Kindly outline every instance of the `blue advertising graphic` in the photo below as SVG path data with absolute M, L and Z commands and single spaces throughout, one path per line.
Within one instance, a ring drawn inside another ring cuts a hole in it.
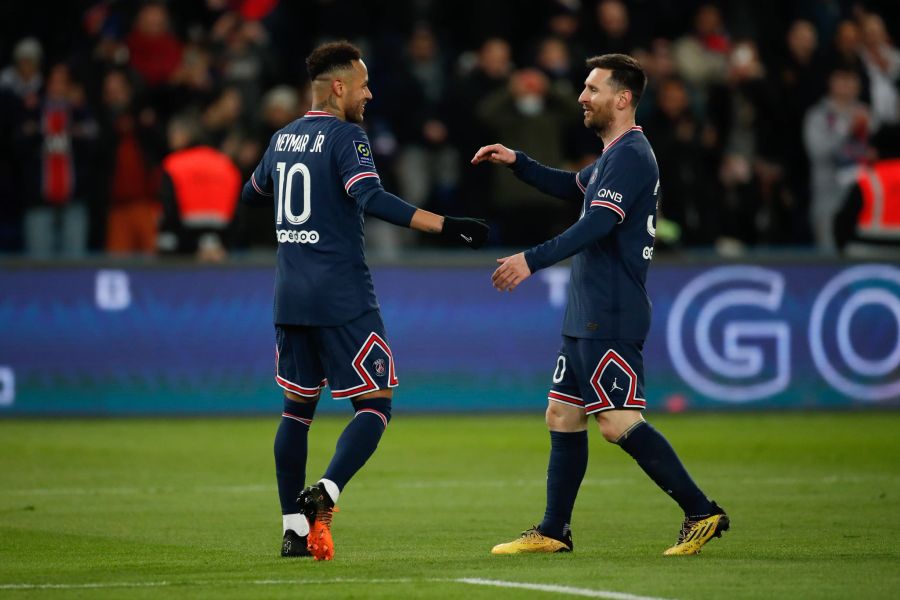
M 281 392 L 274 382 L 274 333 L 271 321 L 273 269 L 268 267 L 178 268 L 151 267 L 120 269 L 64 268 L 0 270 L 0 415 L 43 414 L 255 413 L 281 410 Z M 647 408 L 659 410 L 900 406 L 900 268 L 890 264 L 652 266 L 648 284 L 653 306 L 653 323 L 644 350 Z M 491 265 L 482 268 L 390 267 L 374 269 L 375 282 L 400 385 L 394 396 L 398 411 L 542 411 L 555 366 L 569 269 L 556 268 L 541 272 L 511 293 L 498 293 L 490 287 Z M 343 401 L 330 401 L 327 392 L 322 410 L 348 410 Z

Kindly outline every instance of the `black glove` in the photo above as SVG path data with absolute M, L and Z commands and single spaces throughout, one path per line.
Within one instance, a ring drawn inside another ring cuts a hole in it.
M 487 239 L 489 231 L 489 227 L 487 223 L 484 219 L 471 218 L 458 218 L 445 216 L 441 235 L 446 238 L 457 244 L 465 245 L 471 248 L 476 249 L 484 245 Z

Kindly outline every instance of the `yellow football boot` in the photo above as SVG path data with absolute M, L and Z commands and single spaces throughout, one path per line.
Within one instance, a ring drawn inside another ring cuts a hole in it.
M 717 512 L 707 517 L 696 519 L 685 518 L 676 544 L 664 551 L 664 556 L 692 555 L 698 554 L 706 543 L 713 538 L 721 537 L 722 533 L 728 530 L 730 526 L 730 519 L 718 506 L 714 505 Z
M 509 542 L 496 545 L 492 548 L 491 553 L 497 555 L 519 554 L 526 553 L 542 553 L 571 552 L 573 548 L 571 533 L 567 528 L 563 540 L 559 540 L 546 536 L 539 531 L 539 527 L 535 526 L 521 534 L 518 538 Z

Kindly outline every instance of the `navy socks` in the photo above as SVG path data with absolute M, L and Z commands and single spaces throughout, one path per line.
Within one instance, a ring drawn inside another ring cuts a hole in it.
M 300 403 L 285 398 L 282 418 L 275 437 L 274 448 L 277 481 L 282 514 L 293 514 L 299 511 L 296 501 L 305 484 L 306 467 L 309 429 L 317 406 L 317 402 Z
M 562 539 L 571 519 L 571 515 L 578 491 L 586 471 L 588 459 L 588 431 L 574 432 L 562 432 L 550 431 L 551 449 L 547 475 L 547 500 L 544 518 L 539 527 L 540 531 L 550 537 Z
M 391 400 L 387 398 L 374 398 L 352 402 L 357 413 L 346 427 L 338 440 L 336 450 L 323 478 L 334 482 L 341 491 L 358 470 L 362 467 L 375 451 L 382 435 L 391 417 Z
M 673 449 L 664 436 L 652 427 L 649 423 L 641 422 L 615 442 L 632 457 L 653 481 L 676 501 L 687 516 L 704 516 L 712 513 L 715 508 L 690 477 Z

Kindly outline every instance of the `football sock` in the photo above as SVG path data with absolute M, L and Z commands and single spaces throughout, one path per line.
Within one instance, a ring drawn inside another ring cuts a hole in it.
M 318 481 L 324 486 L 326 491 L 331 499 L 332 503 L 336 505 L 340 495 L 340 489 L 337 484 L 332 481 L 328 479 L 323 478 Z
M 620 437 L 616 442 L 621 448 L 631 455 L 652 480 L 678 503 L 688 517 L 709 515 L 713 510 L 712 504 L 694 482 L 682 464 L 674 450 L 662 434 L 645 421 L 641 421 Z
M 391 418 L 391 400 L 387 398 L 373 398 L 352 402 L 356 412 L 354 417 L 345 428 L 338 440 L 335 453 L 323 477 L 337 485 L 338 489 L 342 490 L 352 477 L 366 462 L 374 452 L 385 429 Z
M 562 432 L 550 431 L 551 447 L 547 476 L 545 516 L 538 528 L 543 533 L 550 537 L 562 539 L 569 524 L 576 497 L 586 471 L 588 459 L 588 431 L 572 432 Z
M 297 497 L 305 485 L 308 433 L 318 402 L 296 402 L 285 398 L 283 414 L 275 437 L 274 448 L 277 481 L 282 514 L 286 515 L 298 513 Z M 298 535 L 305 535 L 298 531 Z
M 289 530 L 293 530 L 298 535 L 302 537 L 308 535 L 310 529 L 308 521 L 304 514 L 300 513 L 295 513 L 293 514 L 287 514 L 283 515 L 283 533 Z

